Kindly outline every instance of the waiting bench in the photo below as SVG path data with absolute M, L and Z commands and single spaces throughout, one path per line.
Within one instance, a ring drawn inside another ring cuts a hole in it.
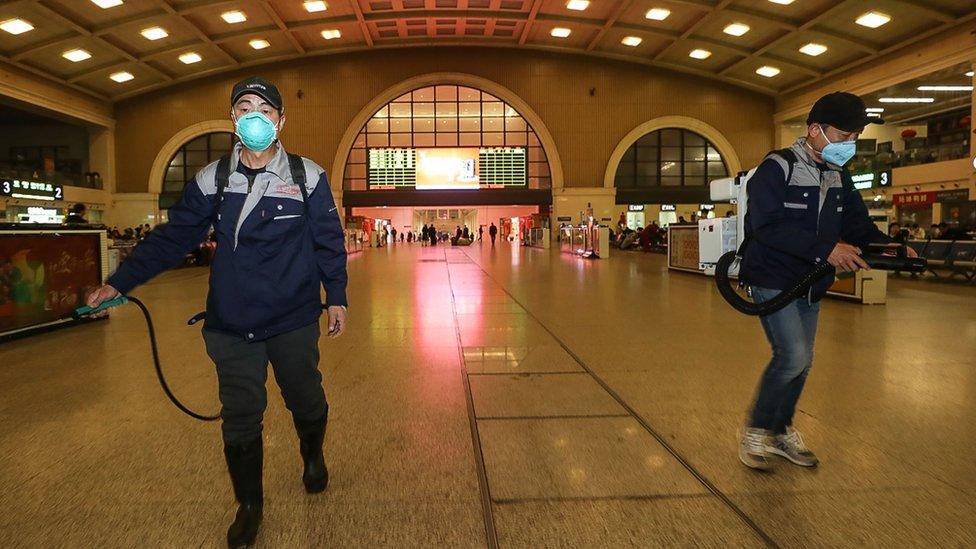
M 951 276 L 961 275 L 971 282 L 976 281 L 976 241 L 927 240 L 929 241 L 912 240 L 907 242 L 908 246 L 915 250 L 918 255 L 926 259 L 928 263 L 928 269 L 936 278 L 940 277 L 940 272 L 947 273 Z

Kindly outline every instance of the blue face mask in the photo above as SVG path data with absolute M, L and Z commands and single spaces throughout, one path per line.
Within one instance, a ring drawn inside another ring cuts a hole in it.
M 821 126 L 820 129 L 821 133 L 828 143 L 820 153 L 824 161 L 839 166 L 843 166 L 855 156 L 856 152 L 856 140 L 833 143 L 827 138 Z
M 269 148 L 273 143 L 277 136 L 277 126 L 264 114 L 259 112 L 253 111 L 242 116 L 236 120 L 236 134 L 240 139 L 243 145 L 250 150 L 257 152 L 261 152 Z

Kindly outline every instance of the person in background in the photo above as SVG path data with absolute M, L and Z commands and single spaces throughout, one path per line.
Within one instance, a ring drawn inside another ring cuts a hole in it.
M 946 240 L 972 240 L 969 234 L 961 228 L 956 226 L 950 226 L 946 222 L 940 223 L 940 238 Z
M 493 247 L 495 244 L 498 232 L 498 229 L 494 223 L 491 223 L 489 229 L 489 234 L 491 241 Z
M 901 226 L 898 222 L 894 222 L 889 225 L 888 236 L 896 242 L 904 243 L 905 239 L 905 231 L 901 227 Z
M 484 227 L 483 225 L 479 225 L 478 234 L 478 240 L 481 241 L 483 240 Z
M 84 203 L 76 203 L 71 208 L 67 217 L 65 218 L 64 223 L 69 225 L 82 224 L 87 224 L 88 222 L 84 216 L 87 209 Z
M 940 236 L 940 229 L 939 224 L 933 223 L 930 227 L 927 237 L 930 239 L 938 239 Z
M 679 216 L 677 224 L 683 225 L 688 224 L 688 223 L 683 216 Z
M 429 237 L 428 228 L 427 224 L 424 224 L 418 236 L 419 240 L 421 241 L 422 247 L 426 247 L 428 245 Z
M 438 239 L 437 229 L 432 225 L 431 225 L 428 233 L 431 245 L 436 247 Z
M 923 229 L 916 223 L 911 225 L 910 234 L 910 238 L 913 240 L 923 240 L 925 237 L 925 233 Z

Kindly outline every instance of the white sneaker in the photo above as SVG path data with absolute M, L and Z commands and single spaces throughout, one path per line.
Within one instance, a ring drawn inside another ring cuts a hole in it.
M 817 465 L 819 461 L 815 454 L 806 447 L 799 433 L 791 427 L 787 427 L 787 433 L 769 437 L 765 446 L 765 452 L 781 456 L 785 458 L 794 464 L 805 467 L 813 467 Z
M 738 453 L 740 461 L 749 468 L 765 471 L 770 469 L 771 465 L 767 457 L 767 441 L 769 434 L 766 430 L 754 428 L 744 428 L 739 434 L 739 446 Z

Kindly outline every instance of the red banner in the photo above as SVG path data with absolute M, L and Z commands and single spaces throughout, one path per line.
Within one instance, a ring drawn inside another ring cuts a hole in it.
M 907 206 L 930 206 L 936 202 L 936 192 L 919 192 L 913 193 L 897 194 L 893 196 L 893 204 L 900 207 Z

